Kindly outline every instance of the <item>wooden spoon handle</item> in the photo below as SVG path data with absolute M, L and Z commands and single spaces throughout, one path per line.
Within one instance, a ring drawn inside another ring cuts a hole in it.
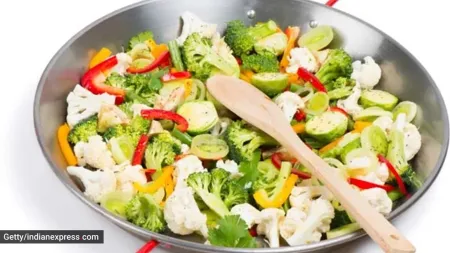
M 375 242 L 377 242 L 385 252 L 394 253 L 406 253 L 415 252 L 415 248 L 390 222 L 372 207 L 365 199 L 337 174 L 338 173 L 310 149 L 297 137 L 293 131 L 286 131 L 277 138 L 283 146 L 305 166 L 310 169 L 314 176 L 324 183 L 328 188 L 340 201 L 343 206 Z

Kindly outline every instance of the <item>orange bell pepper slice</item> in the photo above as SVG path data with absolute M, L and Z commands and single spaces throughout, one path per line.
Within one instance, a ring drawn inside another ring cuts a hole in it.
M 77 159 L 70 145 L 67 140 L 68 135 L 70 131 L 70 129 L 66 122 L 58 128 L 57 133 L 58 141 L 62 152 L 65 159 L 69 166 L 75 166 L 77 163 Z
M 173 192 L 174 190 L 174 181 L 172 176 L 170 176 L 165 185 L 165 200 L 167 200 Z
M 297 123 L 292 126 L 293 129 L 295 133 L 300 134 L 305 132 L 305 123 L 303 122 L 299 122 L 301 123 Z
M 159 188 L 164 187 L 167 181 L 172 174 L 174 170 L 174 166 L 165 166 L 167 167 L 163 168 L 163 173 L 156 180 L 149 183 L 145 185 L 142 185 L 136 182 L 133 183 L 133 185 L 136 190 L 140 192 L 147 193 L 155 193 Z
M 89 63 L 89 68 L 92 68 L 105 60 L 109 57 L 112 53 L 108 48 L 104 47 L 100 49 L 100 51 L 95 54 Z
M 261 206 L 263 208 L 278 208 L 282 206 L 287 200 L 292 190 L 293 189 L 298 178 L 298 176 L 294 174 L 291 174 L 286 181 L 282 189 L 279 194 L 270 198 L 269 197 L 266 191 L 263 189 L 256 191 L 253 196 L 257 204 Z
M 290 51 L 295 47 L 295 43 L 300 34 L 300 28 L 295 26 L 293 27 L 289 26 L 285 31 L 285 35 L 286 34 L 288 38 L 288 42 L 280 62 L 280 68 L 282 72 L 285 72 L 286 67 L 290 64 L 289 63 L 288 58 L 290 54 Z

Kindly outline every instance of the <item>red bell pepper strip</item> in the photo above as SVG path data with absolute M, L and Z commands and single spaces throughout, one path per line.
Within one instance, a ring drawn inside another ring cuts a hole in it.
M 183 79 L 190 78 L 191 76 L 190 72 L 186 71 L 182 71 L 180 72 L 171 72 L 166 74 L 162 76 L 161 80 L 164 82 L 166 82 L 179 79 Z
M 120 104 L 123 100 L 125 95 L 125 90 L 123 89 L 107 85 L 103 82 L 107 79 L 103 72 L 107 71 L 113 68 L 118 62 L 117 57 L 114 55 L 90 69 L 85 73 L 81 79 L 81 86 L 82 86 L 94 94 L 98 94 L 107 93 L 111 95 L 116 95 L 116 104 Z
M 156 172 L 156 170 L 154 169 L 144 169 L 144 171 L 143 169 L 144 173 L 152 174 Z
M 154 240 L 151 240 L 147 242 L 144 246 L 139 249 L 136 253 L 148 253 L 152 251 L 157 245 L 158 247 L 159 242 Z
M 294 116 L 295 120 L 300 121 L 304 120 L 306 117 L 306 113 L 302 110 L 297 110 L 297 111 Z
M 237 57 L 235 58 L 238 64 L 238 65 L 242 65 L 242 60 L 239 58 Z
M 149 136 L 145 134 L 143 135 L 141 135 L 133 155 L 132 161 L 132 165 L 139 165 L 143 162 L 142 161 L 149 138 Z
M 328 0 L 325 5 L 330 6 L 328 7 L 332 7 L 335 5 L 333 4 L 337 4 L 335 3 L 339 1 L 337 0 Z
M 249 229 L 248 230 L 250 234 L 252 237 L 256 237 L 257 235 L 256 226 L 254 226 Z
M 281 164 L 284 159 L 282 154 L 278 152 L 275 152 L 271 157 L 271 161 L 274 166 L 279 169 L 281 168 Z M 311 178 L 311 174 L 299 170 L 294 168 L 291 169 L 291 174 L 297 175 L 298 177 L 303 179 L 307 179 Z M 295 158 L 288 162 L 294 163 L 297 162 Z
M 388 169 L 390 172 L 395 178 L 399 187 L 400 192 L 406 196 L 408 195 L 405 185 L 400 175 L 399 175 L 397 171 L 390 161 L 380 154 L 378 154 L 378 158 L 381 163 L 385 163 L 388 168 Z
M 371 182 L 366 181 L 354 178 L 349 178 L 349 183 L 358 187 L 359 188 L 364 189 L 379 188 L 383 189 L 388 192 L 395 190 L 395 187 L 390 185 L 383 185 L 375 184 Z
M 145 73 L 150 71 L 153 70 L 159 66 L 167 66 L 170 56 L 170 55 L 169 51 L 164 51 L 161 55 L 156 58 L 153 62 L 146 66 L 142 68 L 138 68 L 134 66 L 130 66 L 127 70 L 128 73 L 134 73 L 132 74 L 141 73 Z
M 345 110 L 341 108 L 336 106 L 332 106 L 331 108 L 330 106 L 330 111 L 340 112 L 341 113 L 348 117 L 349 115 Z
M 188 123 L 186 119 L 180 115 L 171 111 L 164 110 L 158 109 L 145 109 L 141 111 L 141 116 L 146 119 L 165 119 L 170 120 L 177 124 L 177 128 L 182 132 L 186 132 L 188 128 Z
M 299 77 L 300 78 L 307 82 L 311 83 L 314 88 L 319 91 L 327 93 L 327 91 L 325 87 L 316 76 L 311 73 L 304 68 L 303 69 L 302 67 L 298 69 L 297 74 Z

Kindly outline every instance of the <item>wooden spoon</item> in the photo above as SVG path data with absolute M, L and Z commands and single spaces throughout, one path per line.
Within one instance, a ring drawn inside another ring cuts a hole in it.
M 378 212 L 356 191 L 344 180 L 324 161 L 309 148 L 302 141 L 293 130 L 279 107 L 267 96 L 252 85 L 234 77 L 217 75 L 210 78 L 207 82 L 207 90 L 222 104 L 244 120 L 272 136 L 305 166 L 334 194 L 343 206 L 349 213 L 367 233 L 385 252 L 394 253 L 398 253 L 415 252 L 415 247 L 382 215 Z

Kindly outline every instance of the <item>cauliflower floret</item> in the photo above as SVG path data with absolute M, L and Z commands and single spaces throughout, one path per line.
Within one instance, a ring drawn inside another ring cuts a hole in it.
M 290 57 L 288 58 L 289 64 L 287 68 L 286 67 L 286 72 L 289 73 L 295 74 L 300 67 L 304 67 L 307 71 L 311 72 L 315 72 L 317 71 L 319 67 L 319 63 L 318 63 L 316 58 L 312 52 L 307 48 L 299 47 L 301 48 L 293 48 L 290 52 Z
M 371 89 L 378 84 L 381 77 L 382 72 L 379 66 L 372 57 L 368 56 L 364 58 L 364 64 L 360 61 L 355 61 L 352 65 L 353 69 L 353 73 L 351 74 L 351 78 L 355 79 L 360 84 L 363 89 Z
M 340 107 L 353 116 L 358 113 L 362 111 L 363 109 L 358 103 L 358 101 L 361 96 L 361 87 L 360 85 L 357 81 L 356 83 L 352 90 L 352 94 L 348 97 L 346 99 L 342 99 L 338 100 L 337 105 L 339 107 Z
M 283 210 L 275 208 L 267 208 L 261 211 L 261 223 L 257 227 L 257 235 L 265 235 L 268 241 L 271 248 L 279 247 L 279 225 L 282 218 L 285 214 Z
M 99 112 L 100 108 L 103 104 L 115 105 L 115 96 L 110 95 L 106 93 L 96 95 L 91 92 L 83 87 L 81 85 L 77 84 L 74 89 L 67 97 L 66 102 L 68 103 L 67 112 L 67 117 L 66 119 L 69 126 L 71 128 L 75 125 L 82 120 L 87 118 Z
M 369 201 L 370 205 L 383 215 L 388 215 L 392 210 L 392 201 L 389 197 L 386 191 L 380 188 L 372 188 L 370 189 L 364 190 L 360 192 L 361 195 Z
M 74 151 L 78 161 L 78 165 L 83 166 L 87 164 L 95 168 L 106 170 L 113 170 L 115 163 L 114 159 L 113 159 L 111 151 L 108 150 L 107 145 L 103 140 L 101 136 L 97 135 L 88 138 L 88 143 L 80 141 L 74 146 Z
M 312 201 L 308 214 L 307 218 L 302 222 L 297 223 L 296 229 L 292 236 L 285 238 L 288 244 L 292 246 L 306 244 L 320 241 L 321 233 L 324 233 L 330 230 L 330 225 L 331 221 L 334 217 L 334 209 L 329 201 L 321 198 Z
M 111 70 L 111 72 L 115 72 L 121 75 L 125 74 L 127 69 L 131 64 L 133 60 L 129 54 L 121 52 L 123 53 L 121 53 L 116 54 L 116 55 L 118 62 Z
M 314 51 L 312 52 L 316 58 L 316 59 L 318 62 L 320 66 L 325 62 L 328 57 L 329 53 L 329 49 L 325 49 L 325 50 L 318 51 Z
M 186 188 L 187 187 L 186 180 L 189 175 L 196 172 L 203 172 L 207 171 L 203 166 L 201 161 L 197 156 L 193 155 L 187 155 L 187 156 L 179 160 L 174 164 L 175 168 L 173 175 L 174 181 L 176 182 L 175 189 L 175 190 L 180 189 Z
M 389 170 L 386 164 L 381 162 L 378 168 L 375 173 L 379 180 L 381 180 L 383 183 L 386 182 L 389 177 Z
M 206 215 L 202 214 L 198 207 L 194 197 L 193 190 L 189 187 L 181 189 L 180 188 L 174 191 L 167 200 L 164 206 L 164 217 L 166 221 L 169 228 L 173 233 L 181 235 L 186 235 L 191 234 L 196 231 L 200 231 L 206 239 L 208 231 L 206 223 L 207 219 Z
M 189 145 L 183 143 L 181 146 L 181 154 L 188 154 L 190 150 L 190 149 Z
M 261 212 L 257 209 L 251 205 L 247 203 L 243 203 L 245 204 L 240 204 L 233 206 L 231 210 L 230 209 L 230 213 L 235 215 L 239 215 L 241 219 L 245 221 L 248 226 L 250 229 L 253 225 L 261 223 Z
M 312 178 L 310 179 L 302 180 L 300 184 L 297 185 L 300 187 L 307 187 L 309 191 L 310 197 L 311 198 L 315 198 L 320 197 L 327 200 L 332 200 L 334 197 L 330 190 L 324 186 L 320 184 L 318 180 L 316 178 Z M 343 170 L 338 170 L 341 171 Z M 292 191 L 291 194 L 292 196 Z
M 277 96 L 274 101 L 277 105 L 283 112 L 289 122 L 292 121 L 293 118 L 298 109 L 303 109 L 305 106 L 304 102 L 301 97 L 294 93 L 289 91 L 286 91 Z
M 421 147 L 422 142 L 421 138 L 421 134 L 416 126 L 410 123 L 407 123 L 404 129 L 404 138 L 405 146 L 404 150 L 405 154 L 405 158 L 409 161 L 410 160 L 417 154 Z
M 239 172 L 239 167 L 237 163 L 235 161 L 231 160 L 227 160 L 224 162 L 223 160 L 219 160 L 218 162 L 217 160 L 216 166 L 217 168 L 221 168 L 231 173 L 231 177 L 238 177 L 242 176 L 242 173 Z
M 87 197 L 96 202 L 99 203 L 101 199 L 104 195 L 109 193 L 115 191 L 116 187 L 116 178 L 114 174 L 111 170 L 102 170 L 92 171 L 82 167 L 70 166 L 66 168 L 69 174 L 70 175 L 75 176 L 80 179 L 83 184 L 85 189 L 84 193 Z
M 133 117 L 140 115 L 141 115 L 141 111 L 146 109 L 150 109 L 152 108 L 144 104 L 140 104 L 136 103 L 136 104 L 131 105 L 131 109 L 133 112 Z
M 123 124 L 127 124 L 131 121 L 130 120 L 126 114 L 118 107 L 114 105 L 108 104 L 103 104 L 100 108 L 98 115 L 98 130 L 99 132 L 103 132 L 107 129 L 116 125 Z
M 145 174 L 141 165 L 137 165 L 133 166 L 128 163 L 130 162 L 125 162 L 122 167 L 124 169 L 121 169 L 117 174 L 116 172 L 117 185 L 117 189 L 120 191 L 130 193 L 135 193 L 136 191 L 133 186 L 133 182 L 136 182 L 140 184 L 145 184 L 147 183 L 147 179 Z
M 300 209 L 296 207 L 292 207 L 287 211 L 286 216 L 281 220 L 280 225 L 280 234 L 285 240 L 289 238 L 294 234 L 296 230 L 298 225 L 303 223 L 307 216 L 306 212 L 305 212 Z
M 311 203 L 311 192 L 310 187 L 306 186 L 307 187 L 294 187 L 291 192 L 289 199 L 290 205 L 300 210 L 300 211 L 307 212 Z
M 178 44 L 181 46 L 185 43 L 184 42 L 189 35 L 195 32 L 197 32 L 203 37 L 211 38 L 216 32 L 217 28 L 217 24 L 210 24 L 205 22 L 193 13 L 187 11 L 183 13 L 182 13 L 181 17 L 183 21 L 183 25 L 181 35 L 176 39 Z
M 387 116 L 380 116 L 382 117 L 378 117 L 374 122 L 373 120 L 373 125 L 380 127 L 383 131 L 384 130 L 387 135 L 393 124 L 393 121 L 391 117 Z

